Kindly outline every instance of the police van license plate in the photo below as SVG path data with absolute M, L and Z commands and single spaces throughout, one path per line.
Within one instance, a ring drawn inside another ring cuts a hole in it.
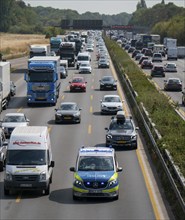
M 89 193 L 102 193 L 102 191 L 100 190 L 89 190 Z

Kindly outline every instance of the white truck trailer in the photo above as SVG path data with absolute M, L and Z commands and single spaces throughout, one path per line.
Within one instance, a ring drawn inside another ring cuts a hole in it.
M 4 61 L 0 62 L 0 111 L 3 111 L 1 110 L 6 109 L 11 97 L 10 88 L 10 62 L 2 62 Z
M 177 54 L 178 58 L 185 58 L 185 46 L 178 46 L 177 49 Z
M 30 58 L 34 57 L 35 56 L 49 56 L 51 51 L 50 44 L 33 44 L 35 45 L 30 45 Z

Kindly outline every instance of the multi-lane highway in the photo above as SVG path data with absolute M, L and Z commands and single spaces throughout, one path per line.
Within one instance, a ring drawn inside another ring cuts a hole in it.
M 23 192 L 18 192 L 9 196 L 4 196 L 3 191 L 3 179 L 4 173 L 0 172 L 0 212 L 1 219 L 71 219 L 112 219 L 116 220 L 129 219 L 141 219 L 145 220 L 160 219 L 173 219 L 170 210 L 160 187 L 155 171 L 150 163 L 150 159 L 147 155 L 147 151 L 142 136 L 139 137 L 139 146 L 137 150 L 116 150 L 119 166 L 123 167 L 123 172 L 119 173 L 120 187 L 120 191 L 119 200 L 115 201 L 104 199 L 84 199 L 80 201 L 73 201 L 72 196 L 72 190 L 73 174 L 68 169 L 75 164 L 78 149 L 83 145 L 88 146 L 105 146 L 105 132 L 104 128 L 108 126 L 110 122 L 111 116 L 100 115 L 100 101 L 105 94 L 118 94 L 125 100 L 124 92 L 118 87 L 118 91 L 99 91 L 99 81 L 103 75 L 116 75 L 113 68 L 107 69 L 97 69 L 96 52 L 96 46 L 95 50 L 92 54 L 92 59 L 91 63 L 93 68 L 92 74 L 83 74 L 87 82 L 87 89 L 86 93 L 69 93 L 69 82 L 73 76 L 79 75 L 77 70 L 73 68 L 70 69 L 67 78 L 61 80 L 61 87 L 60 96 L 58 100 L 57 106 L 63 101 L 76 101 L 82 109 L 81 113 L 82 115 L 80 124 L 55 124 L 54 119 L 55 107 L 33 107 L 31 108 L 26 105 L 26 84 L 24 80 L 24 71 L 27 66 L 27 58 L 12 60 L 12 68 L 16 64 L 17 71 L 11 74 L 11 78 L 15 83 L 17 87 L 17 92 L 16 96 L 12 98 L 6 111 L 2 112 L 1 117 L 8 112 L 24 112 L 30 120 L 30 125 L 45 125 L 49 128 L 51 139 L 53 155 L 55 162 L 53 181 L 51 185 L 51 191 L 49 196 L 45 196 L 33 191 Z M 124 108 L 127 114 L 131 114 L 126 101 L 124 101 Z

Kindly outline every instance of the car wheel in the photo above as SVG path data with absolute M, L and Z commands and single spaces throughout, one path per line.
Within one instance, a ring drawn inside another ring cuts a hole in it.
M 10 193 L 10 191 L 4 187 L 4 195 L 9 195 Z
M 48 184 L 48 186 L 46 190 L 44 192 L 45 195 L 49 195 L 50 193 L 50 184 Z

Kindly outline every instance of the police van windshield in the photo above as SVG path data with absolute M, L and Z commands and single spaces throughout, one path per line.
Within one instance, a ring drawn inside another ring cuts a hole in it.
M 114 169 L 114 165 L 113 158 L 109 156 L 81 156 L 79 160 L 78 169 L 78 171 L 113 171 Z
M 6 164 L 9 165 L 46 165 L 46 151 L 44 150 L 8 150 L 7 153 Z

